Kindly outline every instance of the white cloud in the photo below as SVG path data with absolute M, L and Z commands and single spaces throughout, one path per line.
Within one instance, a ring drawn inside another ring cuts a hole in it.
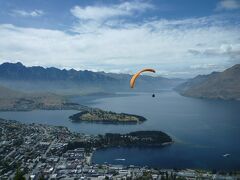
M 239 9 L 240 7 L 240 1 L 238 0 L 221 0 L 218 4 L 216 10 L 232 10 Z
M 100 21 L 104 20 L 118 17 L 123 16 L 129 16 L 136 12 L 143 12 L 148 9 L 152 9 L 154 7 L 150 4 L 145 2 L 135 1 L 131 1 L 133 2 L 124 2 L 120 4 L 108 6 L 85 6 L 87 7 L 76 6 L 70 10 L 73 15 L 81 20 L 93 20 Z
M 111 11 L 108 11 L 99 19 L 95 17 L 94 13 L 86 13 L 86 8 L 83 8 L 84 12 L 76 15 L 79 20 L 84 19 L 81 22 L 74 24 L 72 28 L 75 33 L 69 33 L 58 30 L 27 28 L 18 27 L 10 24 L 4 24 L 0 25 L 0 62 L 9 61 L 20 61 L 29 66 L 34 65 L 64 67 L 64 68 L 87 69 L 97 71 L 118 72 L 134 72 L 143 67 L 152 67 L 156 69 L 159 74 L 182 77 L 191 76 L 201 73 L 208 73 L 215 69 L 219 69 L 230 66 L 240 60 L 238 55 L 240 42 L 239 25 L 227 23 L 230 17 L 216 16 L 170 20 L 162 19 L 146 20 L 140 23 L 125 21 L 125 18 L 117 18 L 121 13 L 117 15 Z M 145 5 L 139 9 L 132 3 L 128 4 L 123 3 L 118 5 L 106 6 L 106 8 L 118 7 L 118 9 L 128 9 L 125 11 L 134 15 L 137 8 L 137 12 L 146 10 Z M 84 28 L 88 30 L 87 33 L 83 33 Z M 103 18 L 109 21 L 103 23 Z M 212 63 L 217 66 L 211 66 Z M 211 53 L 207 53 L 210 49 Z M 136 1 L 134 3 L 140 3 Z
M 36 9 L 32 11 L 18 10 L 12 10 L 11 15 L 15 16 L 30 17 L 38 17 L 44 15 L 44 12 L 41 10 Z
M 71 13 L 75 16 L 80 19 L 87 20 L 98 20 L 107 18 L 117 16 L 129 15 L 129 12 L 120 10 L 121 9 L 115 9 L 108 7 L 87 7 L 83 8 L 78 6 L 75 6 L 72 10 L 71 8 Z
M 240 59 L 240 43 L 235 42 L 237 43 L 233 44 L 221 44 L 220 46 L 212 48 L 201 48 L 200 50 L 194 49 L 189 49 L 188 52 L 195 55 L 203 55 L 220 56 L 224 56 L 231 57 L 235 59 Z

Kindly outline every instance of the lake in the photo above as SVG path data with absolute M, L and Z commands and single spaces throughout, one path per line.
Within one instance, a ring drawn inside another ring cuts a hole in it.
M 91 102 L 85 101 L 83 103 L 106 110 L 136 114 L 146 117 L 147 121 L 141 124 L 135 125 L 119 125 L 84 123 L 73 123 L 67 118 L 78 111 L 42 111 L 20 112 L 0 112 L 0 117 L 8 119 L 12 119 L 27 123 L 31 122 L 65 126 L 74 131 L 92 134 L 101 134 L 109 132 L 114 132 L 125 133 L 137 130 L 159 130 L 171 135 L 175 142 L 173 145 L 163 148 L 117 148 L 101 149 L 94 153 L 93 160 L 96 164 L 105 162 L 115 164 L 136 165 L 157 167 L 164 168 L 193 168 L 216 169 L 240 169 L 240 102 L 235 101 L 207 100 L 184 97 L 172 91 L 163 91 L 156 93 L 156 98 L 152 98 L 150 93 L 137 93 L 133 95 L 128 95 L 114 96 L 107 98 L 91 98 Z M 225 159 L 222 155 L 227 153 L 232 154 Z M 75 98 L 75 101 L 81 103 L 81 98 Z M 126 159 L 121 162 L 115 159 Z

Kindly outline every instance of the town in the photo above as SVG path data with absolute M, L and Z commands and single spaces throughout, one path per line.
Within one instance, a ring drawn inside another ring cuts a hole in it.
M 240 173 L 236 171 L 232 172 L 216 172 L 204 170 L 185 169 L 181 170 L 173 169 L 159 169 L 147 167 L 141 167 L 132 165 L 126 166 L 120 164 L 116 165 L 110 164 L 94 164 L 92 161 L 92 156 L 97 146 L 96 145 L 100 136 L 90 135 L 72 132 L 65 127 L 44 125 L 40 124 L 23 124 L 17 121 L 0 119 L 0 179 L 29 179 L 33 180 L 42 179 L 240 179 Z

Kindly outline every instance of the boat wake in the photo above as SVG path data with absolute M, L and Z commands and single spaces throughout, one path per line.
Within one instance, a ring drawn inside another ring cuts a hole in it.
M 123 159 L 119 158 L 114 160 L 118 161 L 125 161 L 127 159 Z

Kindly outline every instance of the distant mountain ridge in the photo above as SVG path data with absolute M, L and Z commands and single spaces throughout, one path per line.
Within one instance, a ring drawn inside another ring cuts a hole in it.
M 221 99 L 225 99 L 228 100 L 233 99 L 240 100 L 240 64 L 237 64 L 230 68 L 229 68 L 222 72 L 214 72 L 208 75 L 201 75 L 194 77 L 196 78 L 191 79 L 184 83 L 176 87 L 176 90 L 181 94 L 185 96 L 195 97 L 200 98 Z
M 7 63 L 0 64 L 0 84 L 10 88 L 15 89 L 35 91 L 47 91 L 57 93 L 65 93 L 69 94 L 80 93 L 108 92 L 113 92 L 130 91 L 129 82 L 131 75 L 127 74 L 120 74 L 100 72 L 94 72 L 86 70 L 82 71 L 78 71 L 73 69 L 69 70 L 64 69 L 62 70 L 54 67 L 46 68 L 40 66 L 26 67 L 21 62 L 15 63 Z M 143 75 L 137 80 L 138 82 L 134 90 L 139 91 L 152 91 L 158 89 L 171 89 L 184 80 L 178 79 L 171 79 L 160 77 L 155 77 L 147 76 Z
M 73 69 L 69 70 L 64 69 L 62 70 L 52 67 L 48 68 L 44 68 L 40 66 L 36 66 L 28 67 L 24 66 L 22 63 L 19 62 L 15 63 L 4 63 L 0 65 L 0 78 L 2 79 L 15 80 L 40 80 L 49 81 L 64 80 L 77 81 L 81 80 L 94 81 L 98 79 L 110 81 L 114 79 L 103 75 L 99 73 L 95 73 L 90 71 L 84 70 L 86 71 L 78 71 Z

